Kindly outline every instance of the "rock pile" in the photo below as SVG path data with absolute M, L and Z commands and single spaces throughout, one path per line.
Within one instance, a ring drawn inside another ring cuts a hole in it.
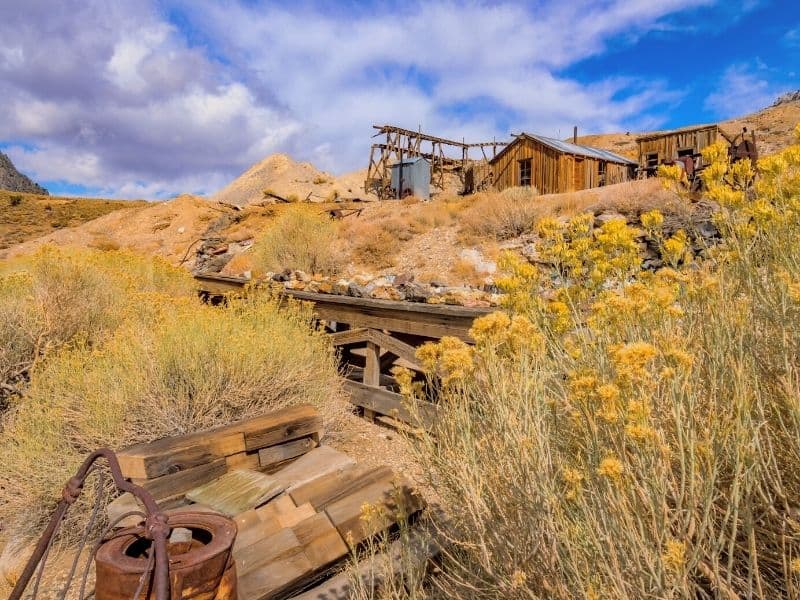
M 437 304 L 458 305 L 468 307 L 481 307 L 486 308 L 500 305 L 500 296 L 493 284 L 487 284 L 481 289 L 440 285 L 436 282 L 424 283 L 416 281 L 413 274 L 406 273 L 376 277 L 361 275 L 348 279 L 333 280 L 317 275 L 310 275 L 302 271 L 288 269 L 280 273 L 266 273 L 266 279 L 281 284 L 288 290 L 348 296 L 358 298 Z

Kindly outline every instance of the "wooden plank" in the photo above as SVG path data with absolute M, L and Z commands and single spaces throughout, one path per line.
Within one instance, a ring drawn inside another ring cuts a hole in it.
M 254 470 L 260 468 L 259 455 L 257 452 L 253 452 L 249 453 L 245 452 L 240 452 L 226 457 L 226 465 L 229 470 L 242 469 L 249 469 Z
M 320 446 L 303 455 L 293 462 L 271 476 L 289 492 L 295 487 L 341 468 L 356 463 L 351 457 L 328 446 Z
M 386 334 L 381 331 L 372 329 L 374 330 L 369 330 L 369 337 L 371 341 L 379 345 L 381 349 L 386 350 L 414 365 L 414 369 L 422 370 L 416 357 L 416 348 L 390 335 Z
M 277 522 L 283 515 L 294 512 L 298 505 L 293 500 L 288 494 L 283 493 L 271 501 L 256 509 L 260 519 L 265 520 L 272 519 Z
M 244 422 L 239 425 L 244 434 L 246 450 L 250 451 L 290 441 L 299 438 L 314 434 L 321 438 L 323 429 L 322 418 L 316 410 L 310 405 L 301 405 L 286 408 L 271 414 Z
M 321 435 L 322 429 L 322 418 L 311 405 L 305 404 L 276 410 L 264 415 L 239 421 L 223 427 L 191 434 L 166 438 L 147 443 L 137 444 L 117 453 L 124 477 L 147 479 L 195 467 L 223 457 L 254 450 L 313 434 Z
M 157 501 L 184 495 L 188 491 L 200 485 L 213 480 L 227 473 L 227 466 L 224 457 L 211 462 L 152 479 L 139 480 L 132 477 L 132 482 L 145 488 Z
M 358 589 L 367 592 L 367 597 L 372 597 L 370 593 L 385 585 L 390 579 L 404 575 L 409 576 L 411 572 L 423 574 L 431 563 L 431 559 L 440 554 L 440 548 L 429 535 L 419 532 L 412 532 L 407 540 L 396 540 L 390 544 L 385 552 L 378 553 L 358 562 L 353 568 L 332 577 L 317 586 L 298 595 L 292 596 L 290 600 L 342 600 L 357 596 L 353 581 L 358 581 Z
M 239 598 L 249 600 L 265 600 L 273 597 L 281 591 L 290 587 L 313 571 L 313 567 L 303 551 L 303 547 L 291 528 L 285 528 L 271 536 L 251 545 L 248 553 L 239 556 L 236 560 Z
M 367 329 L 361 328 L 356 328 L 338 332 L 336 332 L 330 335 L 332 342 L 334 346 L 344 346 L 346 345 L 362 343 L 367 340 Z
M 257 471 L 238 469 L 229 472 L 212 481 L 187 491 L 186 498 L 192 501 L 207 505 L 228 516 L 233 516 L 261 505 L 282 492 L 284 488 L 273 478 Z
M 258 514 L 255 509 L 249 509 L 236 515 L 233 518 L 237 526 L 237 531 L 240 533 L 249 528 L 257 524 L 261 521 Z
M 220 429 L 186 435 L 163 438 L 152 442 L 137 444 L 120 451 L 117 455 L 123 475 L 128 478 L 153 478 L 198 466 L 212 461 L 216 459 L 245 451 L 244 436 L 239 432 Z
M 115 527 L 121 528 L 132 527 L 142 522 L 145 517 L 137 515 L 122 516 L 134 511 L 145 512 L 143 504 L 131 493 L 125 492 L 106 505 L 106 512 L 109 524 L 116 522 Z
M 325 513 L 316 513 L 291 527 L 303 547 L 305 554 L 315 571 L 321 570 L 348 555 L 349 551 L 347 546 L 335 527 Z
M 411 516 L 423 508 L 423 500 L 403 478 L 396 482 L 381 481 L 362 488 L 347 496 L 332 503 L 325 508 L 326 513 L 350 547 L 354 548 L 362 542 L 398 522 Z
M 439 409 L 435 404 L 417 400 L 410 400 L 399 394 L 380 388 L 366 386 L 362 383 L 347 380 L 344 384 L 345 388 L 349 393 L 351 403 L 374 411 L 378 413 L 396 418 L 412 425 L 418 425 L 430 431 L 438 416 Z M 408 402 L 414 402 L 420 418 L 421 423 L 417 423 L 408 408 Z
M 304 454 L 317 446 L 317 440 L 311 436 L 307 436 L 290 442 L 260 449 L 257 454 L 257 462 L 261 468 L 266 468 L 276 464 Z
M 377 482 L 390 482 L 394 476 L 392 469 L 386 466 L 372 467 L 361 464 L 354 464 L 327 474 L 293 488 L 289 494 L 296 504 L 309 503 L 318 511 L 323 510 L 330 504 L 357 491 L 362 488 Z

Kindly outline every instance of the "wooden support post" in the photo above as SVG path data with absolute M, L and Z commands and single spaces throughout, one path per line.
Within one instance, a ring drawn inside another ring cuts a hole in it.
M 366 346 L 366 362 L 363 377 L 363 383 L 369 386 L 376 387 L 380 387 L 380 348 L 378 344 L 370 341 Z M 374 421 L 376 414 L 373 410 L 364 407 L 364 417 L 370 421 Z

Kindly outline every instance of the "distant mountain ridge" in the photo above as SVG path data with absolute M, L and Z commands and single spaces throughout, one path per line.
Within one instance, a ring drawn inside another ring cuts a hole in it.
M 50 195 L 47 190 L 33 181 L 28 177 L 18 171 L 8 156 L 0 151 L 0 189 L 16 192 L 29 193 L 44 195 Z

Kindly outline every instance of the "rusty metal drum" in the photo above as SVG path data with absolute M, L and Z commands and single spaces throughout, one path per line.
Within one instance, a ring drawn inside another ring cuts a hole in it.
M 172 514 L 169 518 L 169 525 L 171 529 L 181 528 L 191 532 L 191 539 L 168 545 L 171 600 L 187 599 L 198 600 L 237 600 L 237 580 L 232 548 L 236 535 L 236 525 L 231 519 L 214 513 L 199 513 L 185 512 Z M 143 580 L 143 586 L 139 595 L 140 600 L 156 600 L 150 572 L 142 578 L 144 573 L 152 569 L 151 554 L 153 550 L 150 540 L 145 538 L 141 526 L 122 530 L 99 548 L 95 559 L 96 573 L 96 600 L 131 600 Z

